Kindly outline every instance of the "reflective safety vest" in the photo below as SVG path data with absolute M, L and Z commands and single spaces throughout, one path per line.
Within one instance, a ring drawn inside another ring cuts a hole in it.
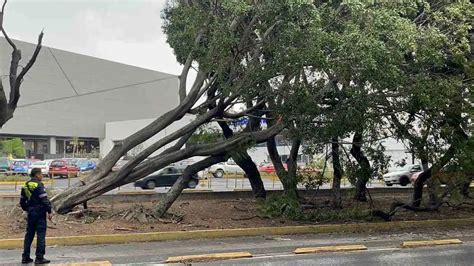
M 32 179 L 32 180 L 26 182 L 22 189 L 20 201 L 20 204 L 23 210 L 28 211 L 32 207 L 37 208 L 38 206 L 42 210 L 47 212 L 51 212 L 51 204 L 48 199 L 44 186 L 39 180 Z
M 39 185 L 37 182 L 31 181 L 27 181 L 23 187 L 24 192 L 27 199 L 30 200 L 31 200 L 32 195 L 34 191 Z

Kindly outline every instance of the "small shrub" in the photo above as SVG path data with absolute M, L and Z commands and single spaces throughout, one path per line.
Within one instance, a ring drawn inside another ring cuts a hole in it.
M 266 202 L 264 202 L 260 209 L 264 216 L 271 218 L 281 218 L 279 217 L 287 218 L 293 220 L 299 220 L 303 218 L 304 214 L 297 199 L 284 195 L 273 195 L 268 198 Z

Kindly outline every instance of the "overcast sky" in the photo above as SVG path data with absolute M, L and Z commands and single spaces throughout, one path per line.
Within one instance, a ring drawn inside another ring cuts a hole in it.
M 6 8 L 4 24 L 8 33 L 13 38 L 29 42 L 36 42 L 38 33 L 44 28 L 44 45 L 60 49 L 160 71 L 174 74 L 178 74 L 181 68 L 175 59 L 173 52 L 166 42 L 166 37 L 161 30 L 162 22 L 160 16 L 167 0 L 9 0 Z

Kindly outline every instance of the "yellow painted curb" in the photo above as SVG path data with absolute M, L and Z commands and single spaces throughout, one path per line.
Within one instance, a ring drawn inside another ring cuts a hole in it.
M 169 257 L 166 261 L 166 263 L 179 263 L 200 262 L 214 261 L 221 260 L 225 260 L 241 258 L 249 258 L 253 257 L 251 253 L 247 252 L 234 252 L 230 253 L 221 253 L 209 254 L 195 255 L 183 256 Z
M 56 264 L 52 264 L 50 265 L 63 266 L 111 266 L 112 264 L 111 262 L 107 261 L 93 261 L 91 262 L 86 262 L 74 263 Z
M 445 239 L 441 240 L 437 240 L 417 241 L 408 241 L 402 242 L 402 247 L 405 248 L 411 248 L 427 246 L 445 245 L 456 244 L 462 244 L 463 242 L 459 239 Z
M 233 189 L 234 192 L 249 192 L 253 190 L 250 189 Z
M 13 185 L 18 184 L 16 185 L 21 186 L 28 180 L 23 180 L 25 181 L 0 181 L 0 185 Z M 48 185 L 54 182 L 48 181 L 44 181 L 41 183 L 45 184 L 49 184 Z
M 367 247 L 364 245 L 342 245 L 338 246 L 330 246 L 314 247 L 298 248 L 293 252 L 296 254 L 304 254 L 314 253 L 335 252 L 341 252 L 354 251 L 367 250 Z
M 2 192 L 0 195 L 2 197 L 12 197 L 19 198 L 20 196 L 20 192 L 18 191 L 16 192 Z
M 198 193 L 213 192 L 213 190 L 198 190 L 190 189 L 186 189 L 181 193 L 193 194 Z
M 160 232 L 100 235 L 90 235 L 59 237 L 47 237 L 47 245 L 69 246 L 88 245 L 111 244 L 118 244 L 136 242 L 167 241 L 174 240 L 205 239 L 232 237 L 260 236 L 265 235 L 284 235 L 307 234 L 332 233 L 365 232 L 379 232 L 408 229 L 423 228 L 435 228 L 439 227 L 444 228 L 460 226 L 465 226 L 474 227 L 474 218 L 466 219 L 429 220 L 421 221 L 409 221 L 349 224 L 337 224 L 302 226 L 270 227 L 226 229 L 184 231 Z M 10 249 L 21 248 L 23 245 L 23 239 L 0 239 L 0 249 Z

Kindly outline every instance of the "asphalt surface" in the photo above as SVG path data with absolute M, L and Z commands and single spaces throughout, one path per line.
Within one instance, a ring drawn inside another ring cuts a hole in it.
M 251 189 L 251 187 L 248 179 L 240 178 L 213 178 L 210 180 L 201 180 L 196 190 L 226 191 L 232 191 L 242 189 Z M 55 190 L 64 190 L 69 186 L 77 182 L 77 178 L 71 178 L 70 180 L 66 179 L 54 179 L 54 184 L 46 184 L 46 188 L 51 188 Z M 278 190 L 282 189 L 282 183 L 278 180 L 264 179 L 263 180 L 264 185 L 267 190 Z M 17 186 L 13 185 L 6 185 L 0 184 L 0 193 L 20 192 L 22 183 L 20 181 Z M 134 187 L 132 183 L 113 190 L 106 194 L 113 194 L 122 191 L 140 191 L 143 189 Z M 377 182 L 368 185 L 368 187 L 384 187 L 384 184 Z M 155 189 L 156 192 L 167 192 L 169 188 L 160 187 Z M 351 187 L 351 184 L 342 182 L 341 187 L 345 188 Z M 331 188 L 331 184 L 324 184 L 320 189 L 327 189 Z M 302 185 L 301 188 L 305 188 Z M 398 185 L 393 187 L 399 187 Z
M 47 257 L 55 263 L 72 263 L 98 261 L 109 261 L 115 265 L 160 265 L 170 256 L 246 251 L 251 252 L 254 256 L 253 258 L 201 263 L 193 263 L 193 265 L 472 265 L 472 254 L 474 254 L 474 230 L 466 230 L 462 231 L 440 232 L 427 231 L 427 233 L 406 233 L 383 235 L 359 235 L 355 234 L 311 235 L 275 236 L 235 238 L 208 240 L 197 240 L 123 244 L 119 245 L 83 246 L 71 247 L 47 247 Z M 365 251 L 329 253 L 320 254 L 298 255 L 293 254 L 295 248 L 325 246 L 338 244 L 363 244 L 369 248 Z M 401 241 L 414 240 L 447 239 L 448 238 L 459 238 L 465 242 L 459 245 L 452 245 L 406 249 L 400 248 Z M 18 261 L 21 255 L 21 250 L 0 250 L 0 265 L 18 265 Z

